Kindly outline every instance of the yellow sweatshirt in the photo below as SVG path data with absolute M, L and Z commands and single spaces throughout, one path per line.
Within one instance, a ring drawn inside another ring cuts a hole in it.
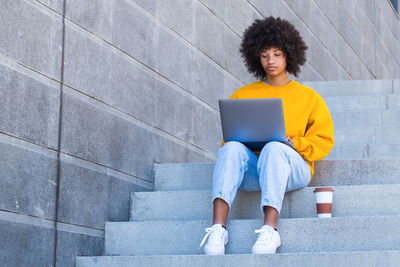
M 334 144 L 334 127 L 330 113 L 322 97 L 316 91 L 293 80 L 283 86 L 272 86 L 267 84 L 263 81 L 258 81 L 240 88 L 232 94 L 231 99 L 255 98 L 282 98 L 285 122 L 286 134 L 294 140 L 294 148 L 307 162 L 311 170 L 311 178 L 314 173 L 314 162 L 322 159 L 328 155 Z M 222 140 L 222 146 L 226 143 Z M 257 155 L 261 151 L 255 151 Z

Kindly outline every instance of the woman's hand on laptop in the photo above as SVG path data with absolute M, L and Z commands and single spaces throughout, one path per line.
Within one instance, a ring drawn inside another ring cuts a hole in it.
M 293 147 L 294 145 L 294 140 L 292 139 L 288 136 L 287 135 L 287 140 Z

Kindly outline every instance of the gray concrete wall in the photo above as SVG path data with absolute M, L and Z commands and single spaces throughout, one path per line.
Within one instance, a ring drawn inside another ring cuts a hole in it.
M 400 31 L 399 20 L 386 0 L 316 1 L 273 0 L 269 1 L 251 0 L 220 1 L 202 0 L 157 1 L 153 0 L 40 0 L 0 0 L 0 265 L 13 266 L 73 266 L 74 255 L 99 255 L 103 253 L 104 221 L 128 221 L 129 192 L 153 190 L 153 163 L 178 162 L 205 162 L 214 160 L 221 141 L 217 100 L 229 96 L 236 88 L 255 80 L 247 72 L 238 51 L 243 31 L 255 19 L 271 15 L 283 17 L 294 23 L 301 33 L 309 47 L 307 61 L 298 80 L 331 80 L 399 78 L 400 48 Z

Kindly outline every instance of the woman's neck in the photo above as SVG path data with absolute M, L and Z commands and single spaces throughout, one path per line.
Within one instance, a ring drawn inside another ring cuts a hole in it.
M 265 80 L 268 85 L 275 86 L 283 86 L 287 84 L 291 81 L 289 77 L 286 75 L 279 77 L 275 77 L 267 76 Z

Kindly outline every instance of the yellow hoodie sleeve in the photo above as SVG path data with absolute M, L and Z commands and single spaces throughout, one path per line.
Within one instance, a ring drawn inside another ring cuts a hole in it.
M 304 136 L 297 136 L 293 137 L 294 143 L 294 147 L 299 154 L 307 161 L 317 161 L 322 159 L 328 155 L 334 144 L 334 128 L 331 116 L 326 104 L 321 96 L 317 95 L 314 101 L 313 105 L 308 121 L 306 129 Z

